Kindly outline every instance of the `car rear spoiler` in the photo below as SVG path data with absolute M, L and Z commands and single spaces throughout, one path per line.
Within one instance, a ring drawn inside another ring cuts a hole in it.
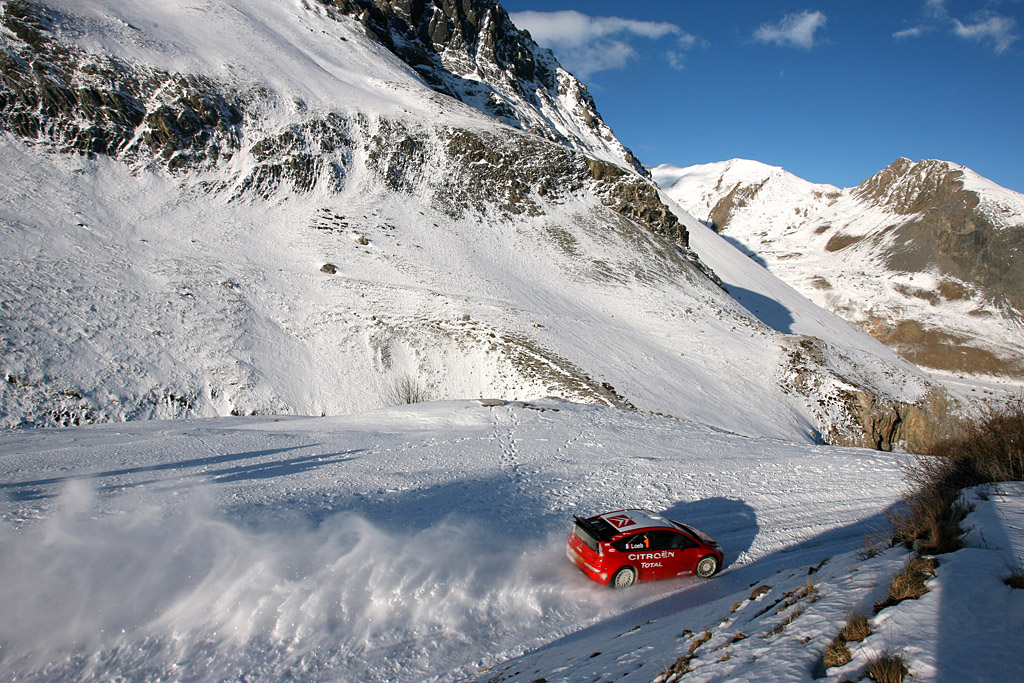
M 574 515 L 575 522 L 585 530 L 592 536 L 599 541 L 604 542 L 610 541 L 615 534 L 615 529 L 608 523 L 599 517 L 595 517 L 588 519 Z

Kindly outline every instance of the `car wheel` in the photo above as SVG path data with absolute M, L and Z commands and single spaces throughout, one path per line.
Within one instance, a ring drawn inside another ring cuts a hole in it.
M 615 573 L 611 580 L 609 585 L 613 588 L 617 589 L 626 588 L 633 585 L 636 581 L 637 574 L 635 569 L 631 567 L 623 567 Z
M 718 560 L 713 556 L 706 556 L 697 563 L 696 570 L 697 577 L 708 578 L 715 574 L 718 570 Z

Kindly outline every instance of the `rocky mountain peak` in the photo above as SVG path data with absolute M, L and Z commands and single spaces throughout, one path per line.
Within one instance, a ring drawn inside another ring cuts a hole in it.
M 498 2 L 491 0 L 319 0 L 323 3 L 359 20 L 370 35 L 410 66 L 432 88 L 458 99 L 507 124 L 530 132 L 647 175 L 646 171 L 632 153 L 616 139 L 611 129 L 604 123 L 586 86 L 562 68 L 550 51 L 539 47 L 526 32 L 518 29 Z
M 885 206 L 902 215 L 918 213 L 938 204 L 956 203 L 970 209 L 977 205 L 978 197 L 965 193 L 963 183 L 964 169 L 956 164 L 938 160 L 923 160 L 916 163 L 906 158 L 899 158 L 884 169 L 861 183 L 854 192 L 856 196 Z

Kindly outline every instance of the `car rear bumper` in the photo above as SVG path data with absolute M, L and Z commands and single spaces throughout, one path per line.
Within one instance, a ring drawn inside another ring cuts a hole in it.
M 569 560 L 589 578 L 597 583 L 606 584 L 608 581 L 607 573 L 602 571 L 588 562 L 577 552 L 570 545 L 566 545 L 566 554 Z

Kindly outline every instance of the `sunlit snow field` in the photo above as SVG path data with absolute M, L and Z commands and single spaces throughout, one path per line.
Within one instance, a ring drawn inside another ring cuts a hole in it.
M 0 434 L 0 487 L 5 495 L 0 551 L 0 675 L 6 677 L 148 680 L 455 680 L 608 617 L 685 592 L 697 603 L 746 587 L 751 575 L 853 549 L 899 494 L 898 455 L 741 437 L 690 423 L 640 413 L 555 402 L 486 406 L 470 401 L 435 403 L 338 418 L 246 418 L 118 424 L 60 430 L 10 431 Z M 645 507 L 670 513 L 716 536 L 727 552 L 727 570 L 709 582 L 684 579 L 616 593 L 591 583 L 564 559 L 564 544 L 573 513 L 590 514 L 619 507 Z

